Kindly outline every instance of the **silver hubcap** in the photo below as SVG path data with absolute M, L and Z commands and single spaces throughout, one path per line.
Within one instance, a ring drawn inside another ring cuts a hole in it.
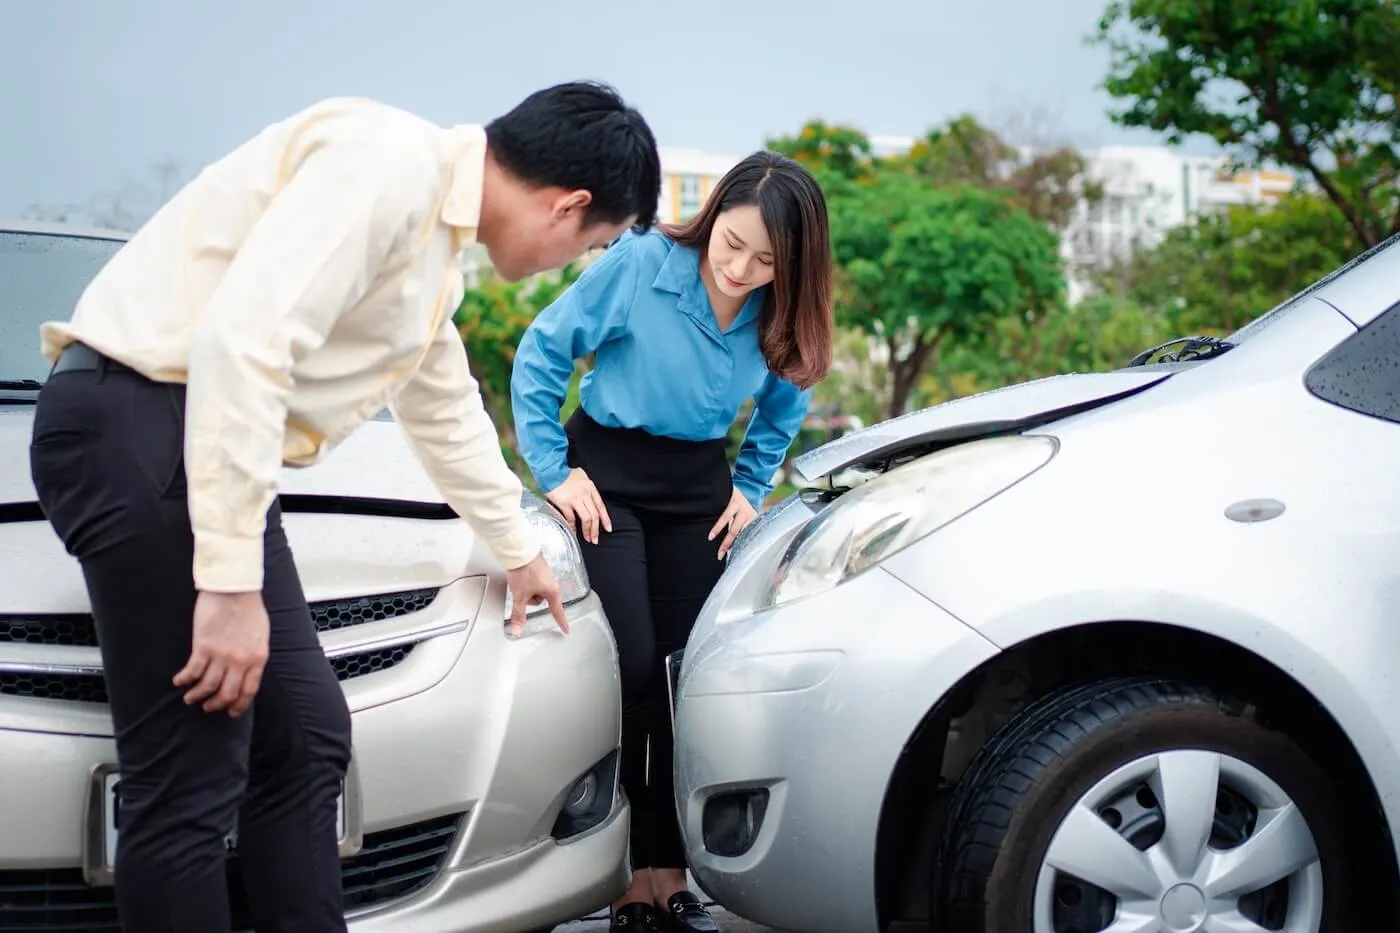
M 1318 933 L 1322 909 L 1322 873 L 1315 841 L 1303 815 L 1280 787 L 1258 769 L 1228 755 L 1198 750 L 1177 750 L 1143 757 L 1120 768 L 1093 786 L 1071 809 L 1052 838 L 1035 889 L 1035 933 L 1264 933 L 1268 930 L 1290 933 Z

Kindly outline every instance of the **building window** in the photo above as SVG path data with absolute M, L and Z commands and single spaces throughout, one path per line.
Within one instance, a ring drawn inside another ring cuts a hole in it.
M 681 175 L 680 184 L 680 192 L 679 215 L 682 221 L 689 219 L 699 212 L 701 205 L 701 177 L 693 174 Z

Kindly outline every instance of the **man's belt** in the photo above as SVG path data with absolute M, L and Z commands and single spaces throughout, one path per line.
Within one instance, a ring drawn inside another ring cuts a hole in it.
M 130 367 L 116 361 L 81 343 L 71 343 L 61 352 L 50 373 L 50 377 L 63 372 L 96 372 L 104 369 L 110 372 L 131 372 Z

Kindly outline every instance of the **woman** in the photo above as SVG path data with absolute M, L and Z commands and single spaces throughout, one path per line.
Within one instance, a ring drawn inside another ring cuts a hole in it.
M 797 163 L 768 151 L 745 158 L 720 181 L 698 216 L 683 225 L 623 235 L 532 323 L 518 348 L 512 375 L 512 398 L 520 449 L 541 490 L 580 531 L 586 567 L 615 633 L 621 670 L 623 711 L 621 780 L 632 807 L 632 887 L 614 907 L 612 929 L 666 929 L 685 933 L 719 930 L 703 906 L 686 888 L 686 862 L 673 798 L 672 741 L 663 658 L 682 647 L 737 535 L 755 517 L 806 414 L 811 387 L 826 376 L 831 359 L 831 260 L 826 202 L 814 178 Z M 581 383 L 580 406 L 565 427 L 559 415 L 576 361 L 591 354 L 596 361 Z M 742 404 L 753 397 L 755 409 L 732 473 L 724 440 Z

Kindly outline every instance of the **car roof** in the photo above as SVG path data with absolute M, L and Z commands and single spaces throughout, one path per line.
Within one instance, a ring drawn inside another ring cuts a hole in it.
M 127 240 L 132 236 L 129 232 L 93 227 L 85 227 L 72 224 L 30 220 L 15 220 L 0 218 L 0 233 L 8 233 L 54 235 L 121 241 Z

